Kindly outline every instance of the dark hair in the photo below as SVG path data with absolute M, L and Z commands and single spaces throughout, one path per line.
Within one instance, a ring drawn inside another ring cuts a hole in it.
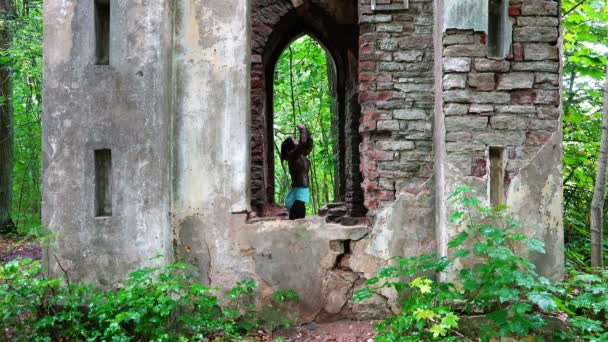
M 295 147 L 294 143 L 293 138 L 289 137 L 287 139 L 282 142 L 281 148 L 280 157 L 282 161 L 287 159 L 287 157 L 288 153 L 292 151 Z

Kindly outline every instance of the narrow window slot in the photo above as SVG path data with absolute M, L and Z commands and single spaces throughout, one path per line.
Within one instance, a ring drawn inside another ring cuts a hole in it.
M 110 57 L 110 0 L 95 0 L 94 4 L 95 16 L 94 14 L 95 24 L 96 57 L 96 65 L 108 65 Z
M 95 203 L 96 217 L 112 217 L 112 163 L 111 150 L 107 149 L 95 150 Z
M 504 160 L 504 147 L 489 147 L 490 173 L 490 177 L 489 184 L 490 202 L 492 206 L 505 205 L 504 190 L 504 177 L 505 173 Z
M 489 0 L 488 7 L 489 12 L 488 15 L 488 32 L 487 39 L 488 55 L 491 57 L 504 57 L 505 46 L 504 48 L 505 40 L 505 26 L 507 13 L 507 9 L 505 5 L 505 0 Z

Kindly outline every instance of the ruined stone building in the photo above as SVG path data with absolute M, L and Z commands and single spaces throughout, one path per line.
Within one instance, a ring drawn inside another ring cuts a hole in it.
M 74 280 L 110 286 L 134 269 L 182 260 L 192 265 L 204 283 L 227 288 L 242 278 L 258 281 L 261 298 L 267 298 L 274 290 L 292 288 L 302 296 L 298 307 L 303 320 L 376 317 L 386 311 L 388 294 L 380 294 L 364 304 L 351 302 L 353 290 L 375 274 L 386 258 L 434 252 L 447 253 L 447 242 L 458 230 L 446 219 L 455 207 L 446 198 L 460 184 L 476 187 L 485 204 L 507 204 L 510 214 L 522 221 L 526 233 L 546 242 L 547 255 L 531 255 L 542 274 L 559 278 L 563 269 L 561 122 L 561 34 L 559 1 L 540 0 L 44 0 L 44 22 L 44 223 L 57 233 L 56 242 L 45 255 L 52 271 L 61 275 L 55 256 Z M 306 33 L 323 45 L 332 61 L 330 80 L 335 98 L 336 133 L 339 144 L 336 200 L 345 203 L 346 214 L 339 223 L 327 223 L 322 216 L 290 221 L 264 216 L 274 197 L 272 81 L 275 63 L 285 46 Z

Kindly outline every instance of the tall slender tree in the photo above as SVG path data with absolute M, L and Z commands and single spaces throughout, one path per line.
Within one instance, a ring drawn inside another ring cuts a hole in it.
M 10 65 L 4 62 L 0 64 L 0 231 L 11 231 L 15 229 L 11 216 L 12 190 L 13 158 L 13 119 L 12 96 L 12 77 Z M 0 51 L 5 51 L 10 47 L 11 37 L 8 21 L 12 13 L 11 0 L 0 0 Z
M 603 268 L 603 213 L 606 191 L 606 181 L 608 162 L 608 69 L 607 71 L 605 83 L 604 101 L 602 123 L 602 131 L 601 144 L 595 182 L 594 194 L 591 206 L 591 225 L 590 229 L 591 235 L 591 264 L 592 268 Z

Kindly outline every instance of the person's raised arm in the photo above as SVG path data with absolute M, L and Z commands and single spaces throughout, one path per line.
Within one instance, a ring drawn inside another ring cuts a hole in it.
M 297 127 L 300 132 L 300 139 L 297 146 L 292 151 L 288 153 L 288 159 L 292 159 L 295 158 L 301 154 L 307 156 L 312 150 L 312 138 L 309 133 L 308 129 L 302 125 L 298 125 Z
M 300 143 L 303 147 L 303 149 L 302 153 L 306 156 L 311 153 L 311 152 L 313 148 L 313 139 L 309 131 L 305 126 L 301 125 L 299 126 L 303 127 L 300 130 L 301 137 L 300 139 Z

